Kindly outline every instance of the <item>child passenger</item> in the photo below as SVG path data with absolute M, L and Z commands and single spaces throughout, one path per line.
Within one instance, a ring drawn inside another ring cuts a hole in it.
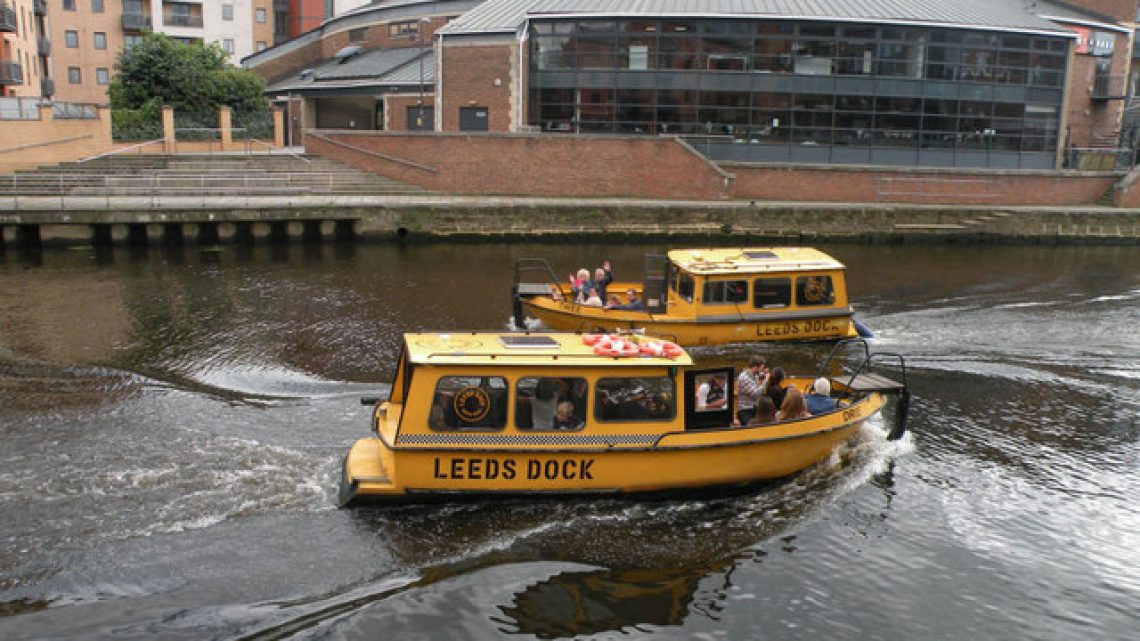
M 574 404 L 570 401 L 563 401 L 558 404 L 553 422 L 553 429 L 577 429 L 583 427 L 583 422 L 574 415 Z

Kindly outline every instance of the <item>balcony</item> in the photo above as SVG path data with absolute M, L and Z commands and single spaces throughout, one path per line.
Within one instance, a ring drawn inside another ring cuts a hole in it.
M 1127 89 L 1126 76 L 1120 75 L 1097 74 L 1094 81 L 1091 93 L 1092 100 L 1124 100 L 1127 96 Z
M 0 4 L 0 32 L 15 32 L 17 29 L 17 20 L 16 11 L 11 7 L 6 4 Z
M 37 39 L 37 51 L 39 56 L 51 56 L 51 41 L 49 37 L 45 36 L 39 36 Z
M 12 85 L 23 84 L 23 80 L 22 67 L 18 61 L 4 60 L 0 60 L 0 85 Z
M 41 79 L 41 96 L 46 99 L 50 99 L 54 95 L 55 87 L 54 79 L 45 77 Z
M 39 16 L 46 16 L 48 12 L 47 0 L 34 0 L 34 15 Z
M 201 28 L 203 25 L 203 19 L 201 15 L 163 15 L 163 21 L 164 25 L 170 27 L 192 27 Z
M 148 32 L 152 30 L 152 23 L 150 15 L 139 12 L 123 12 L 121 21 L 123 32 L 136 33 Z

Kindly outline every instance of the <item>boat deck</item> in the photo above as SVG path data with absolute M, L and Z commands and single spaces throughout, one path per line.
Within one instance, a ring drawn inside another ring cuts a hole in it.
M 877 374 L 869 373 L 862 373 L 857 375 L 854 379 L 842 378 L 833 378 L 831 382 L 850 387 L 853 391 L 860 392 L 870 392 L 877 391 L 881 392 L 898 391 L 905 389 L 905 385 L 886 377 Z

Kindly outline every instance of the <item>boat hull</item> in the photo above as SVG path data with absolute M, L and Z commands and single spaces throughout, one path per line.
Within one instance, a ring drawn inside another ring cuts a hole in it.
M 356 441 L 345 460 L 340 495 L 341 506 L 370 502 L 395 504 L 459 500 L 578 495 L 627 495 L 632 497 L 741 490 L 795 474 L 825 459 L 836 447 L 851 437 L 869 416 L 880 409 L 883 399 L 876 394 L 848 408 L 823 416 L 766 426 L 738 429 L 692 430 L 664 435 L 651 447 L 472 449 L 455 447 L 395 448 L 377 436 Z
M 640 329 L 651 335 L 669 339 L 683 346 L 697 346 L 715 344 L 763 341 L 803 341 L 836 340 L 858 336 L 856 324 L 849 313 L 832 313 L 822 312 L 818 315 L 780 316 L 773 314 L 767 320 L 763 314 L 729 317 L 718 319 L 684 320 L 651 313 L 601 309 L 564 301 L 557 301 L 544 297 L 526 297 L 522 302 L 527 314 L 539 320 L 548 329 L 578 331 L 611 331 L 619 329 Z

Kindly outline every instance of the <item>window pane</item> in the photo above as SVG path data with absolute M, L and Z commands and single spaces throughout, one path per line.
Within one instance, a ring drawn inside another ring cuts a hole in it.
M 831 276 L 807 276 L 796 278 L 796 297 L 798 306 L 810 306 L 829 305 L 834 303 L 835 297 Z
M 747 301 L 747 280 L 733 280 L 731 281 L 710 281 L 705 283 L 703 297 L 703 302 L 707 304 L 732 304 Z
M 758 309 L 767 308 L 778 308 L 790 306 L 791 301 L 791 284 L 789 278 L 759 278 L 754 280 L 753 306 Z
M 676 397 L 673 379 L 666 377 L 633 377 L 629 378 L 603 378 L 598 381 L 595 394 L 595 417 L 600 421 L 667 420 L 675 416 L 676 406 Z
M 502 429 L 506 422 L 508 387 L 505 379 L 501 377 L 453 376 L 445 376 L 440 379 L 437 385 L 429 418 L 429 425 L 432 429 L 443 430 L 472 429 Z
M 546 430 L 575 430 L 583 428 L 588 394 L 588 384 L 585 378 L 527 377 L 519 380 L 516 389 L 516 427 L 523 429 Z

